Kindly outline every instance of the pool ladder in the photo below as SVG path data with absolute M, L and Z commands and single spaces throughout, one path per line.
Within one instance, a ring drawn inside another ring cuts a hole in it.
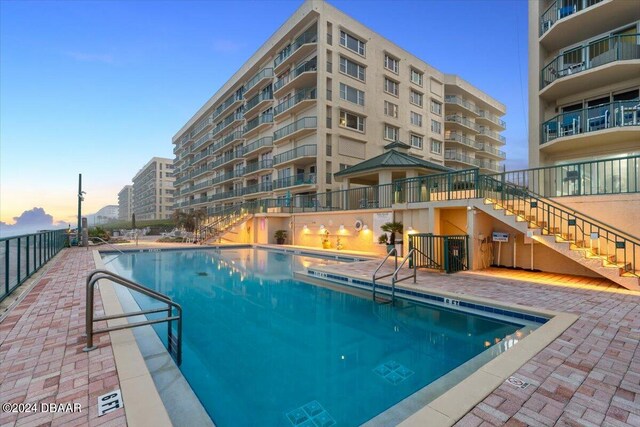
M 395 299 L 395 295 L 396 283 L 413 277 L 413 283 L 416 283 L 417 275 L 417 264 L 414 260 L 410 266 L 412 273 L 404 277 L 398 277 L 399 272 L 408 260 L 412 260 L 414 256 L 419 253 L 425 256 L 421 251 L 415 248 L 411 249 L 405 258 L 401 262 L 398 266 L 398 254 L 395 247 L 389 251 L 389 252 L 375 270 L 372 277 L 372 297 L 375 302 L 383 304 L 394 303 Z M 390 300 L 378 297 L 376 297 L 376 280 L 391 276 L 391 298 Z M 385 264 L 391 255 L 394 255 L 394 269 L 393 273 L 377 276 L 376 275 Z
M 86 283 L 86 332 L 87 342 L 83 351 L 87 352 L 97 348 L 93 344 L 93 336 L 97 334 L 159 323 L 168 322 L 168 351 L 179 367 L 182 359 L 182 309 L 180 305 L 172 301 L 170 297 L 106 270 L 94 270 L 87 276 Z M 94 293 L 95 285 L 100 280 L 106 280 L 116 283 L 145 295 L 160 302 L 167 304 L 167 307 L 113 315 L 94 317 Z M 94 322 L 102 321 L 163 312 L 167 312 L 167 317 L 131 323 L 94 330 Z M 177 335 L 173 334 L 172 322 L 177 321 Z M 177 313 L 174 315 L 174 308 Z

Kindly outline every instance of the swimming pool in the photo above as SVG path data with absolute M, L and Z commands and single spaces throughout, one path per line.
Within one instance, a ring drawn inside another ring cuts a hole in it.
M 166 294 L 182 305 L 184 312 L 183 361 L 181 370 L 212 419 L 218 426 L 265 425 L 324 426 L 362 424 L 519 330 L 524 325 L 399 299 L 395 306 L 375 304 L 369 294 L 346 288 L 344 292 L 294 280 L 291 274 L 311 265 L 336 263 L 340 261 L 247 248 L 239 249 L 144 252 L 116 256 L 104 255 L 108 267 L 129 278 Z M 142 309 L 152 308 L 154 303 L 142 295 L 133 294 Z M 155 325 L 160 337 L 166 342 L 166 326 Z

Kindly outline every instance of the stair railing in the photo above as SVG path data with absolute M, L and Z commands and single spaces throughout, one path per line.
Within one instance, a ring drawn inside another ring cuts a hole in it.
M 374 301 L 379 302 L 376 299 L 376 281 L 383 278 L 390 277 L 394 275 L 394 273 L 385 274 L 386 275 L 376 276 L 379 271 L 385 264 L 388 259 L 394 254 L 394 272 L 398 266 L 398 255 L 397 250 L 394 246 L 387 254 L 382 261 L 378 266 L 374 272 L 372 276 L 372 297 Z M 385 303 L 391 302 L 393 301 L 382 301 Z
M 638 267 L 640 255 L 640 239 L 593 218 L 565 206 L 557 202 L 531 193 L 524 188 L 504 181 L 499 181 L 491 177 L 483 176 L 481 180 L 483 189 L 483 197 L 494 200 L 508 211 L 541 229 L 543 234 L 558 236 L 568 241 L 573 241 L 576 246 L 586 248 L 594 255 L 604 256 L 607 262 L 616 263 L 622 272 L 638 277 Z M 595 240 L 597 248 L 592 247 Z

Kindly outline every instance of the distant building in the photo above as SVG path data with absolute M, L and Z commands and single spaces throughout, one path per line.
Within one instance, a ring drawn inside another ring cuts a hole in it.
M 173 212 L 174 192 L 173 159 L 154 157 L 133 177 L 132 204 L 132 211 L 136 216 L 136 220 L 166 219 L 171 217 Z
M 119 214 L 118 219 L 123 220 L 131 220 L 132 209 L 133 185 L 125 185 L 122 189 L 118 194 L 118 198 Z

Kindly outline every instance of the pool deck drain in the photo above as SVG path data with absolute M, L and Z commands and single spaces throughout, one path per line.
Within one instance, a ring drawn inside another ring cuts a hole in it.
M 498 303 L 507 303 L 575 314 L 579 320 L 516 371 L 513 375 L 531 385 L 523 389 L 504 382 L 456 423 L 461 426 L 514 426 L 583 425 L 640 426 L 640 293 L 621 289 L 607 280 L 555 274 L 491 269 L 485 272 L 448 275 L 419 272 L 418 285 L 426 290 L 451 292 L 494 300 Z M 121 386 L 122 381 L 116 368 L 109 335 L 97 336 L 99 350 L 83 354 L 84 304 L 85 277 L 94 266 L 89 250 L 72 248 L 63 250 L 52 262 L 51 267 L 21 302 L 9 312 L 0 325 L 0 400 L 18 403 L 46 402 L 65 403 L 81 403 L 83 411 L 74 413 L 0 413 L 0 425 L 126 425 L 125 408 L 99 418 L 95 398 Z M 355 274 L 370 275 L 370 266 L 355 264 L 342 265 L 340 269 L 350 268 Z M 172 247 L 158 244 L 139 247 Z M 130 408 L 130 401 L 125 397 L 125 407 Z M 98 292 L 96 305 L 101 304 Z

